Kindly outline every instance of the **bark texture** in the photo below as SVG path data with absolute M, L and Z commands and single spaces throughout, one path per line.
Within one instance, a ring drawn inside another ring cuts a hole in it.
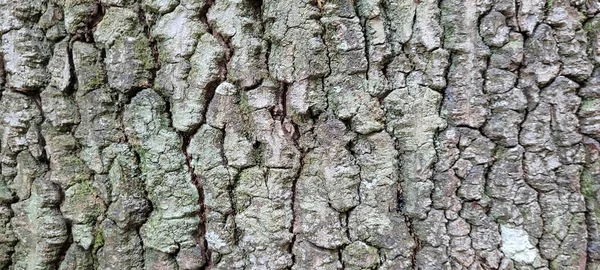
M 0 0 L 0 269 L 146 269 L 151 270 L 220 269 L 600 269 L 600 2 L 594 0 L 95 0 Z

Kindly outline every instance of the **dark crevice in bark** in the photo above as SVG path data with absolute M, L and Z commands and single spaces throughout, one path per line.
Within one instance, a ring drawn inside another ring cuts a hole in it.
M 200 128 L 206 121 L 204 118 L 211 102 L 214 97 L 216 92 L 216 88 L 218 87 L 221 82 L 220 80 L 215 80 L 208 83 L 205 88 L 204 97 L 204 103 L 203 120 L 186 132 L 178 131 L 177 132 L 182 139 L 186 138 L 191 139 L 197 132 Z M 169 114 L 169 120 L 172 121 L 171 111 L 169 102 L 167 102 L 168 107 L 166 110 Z M 164 100 L 170 100 L 166 97 L 163 97 Z M 172 127 L 172 122 L 171 125 Z
M 403 45 L 408 45 L 408 43 L 410 43 L 413 37 L 414 33 L 415 26 L 417 19 L 417 13 L 418 5 L 420 4 L 420 0 L 413 0 L 413 3 L 416 4 L 415 8 L 414 8 L 412 21 L 411 25 L 411 29 L 413 29 L 410 34 L 410 37 L 408 37 L 408 40 L 406 44 Z
M 202 255 L 205 259 L 205 263 L 202 269 L 209 269 L 214 265 L 211 254 L 213 252 L 208 248 L 208 244 L 206 237 L 207 208 L 205 204 L 204 182 L 196 172 L 192 164 L 192 157 L 187 151 L 190 141 L 200 128 L 205 122 L 205 116 L 211 102 L 215 95 L 216 89 L 221 83 L 227 79 L 227 65 L 232 54 L 232 50 L 231 46 L 220 34 L 216 32 L 208 21 L 207 15 L 211 7 L 214 3 L 214 0 L 208 0 L 200 10 L 199 15 L 199 19 L 207 28 L 209 33 L 225 46 L 226 50 L 226 56 L 218 62 L 218 79 L 208 83 L 205 89 L 204 96 L 204 106 L 203 119 L 198 125 L 193 127 L 189 132 L 178 132 L 179 137 L 182 138 L 182 151 L 186 158 L 186 166 L 191 178 L 192 182 L 196 188 L 198 194 L 198 198 L 199 211 L 198 215 L 200 219 L 196 240 L 201 248 Z M 157 66 L 155 70 L 159 68 L 158 47 L 156 41 L 153 41 L 153 52 Z M 222 150 L 221 152 L 225 164 L 227 162 Z M 166 110 L 170 113 L 170 109 Z M 168 118 L 172 121 L 172 117 Z M 232 208 L 234 206 L 232 201 Z
M 160 69 L 161 65 L 159 58 L 158 41 L 157 43 L 156 39 L 152 38 L 150 41 L 152 56 L 154 60 L 154 68 L 151 70 L 150 87 L 154 87 L 154 83 L 156 79 L 157 75 L 156 74 L 159 69 Z
M 371 64 L 370 53 L 369 54 L 370 41 L 366 26 L 367 22 L 367 18 L 363 18 L 360 14 L 359 7 L 355 4 L 353 5 L 356 16 L 359 20 L 359 24 L 361 28 L 361 31 L 363 35 L 364 43 L 364 53 L 367 63 L 365 75 L 365 78 L 368 82 L 369 78 L 369 73 Z
M 411 269 L 416 270 L 414 269 L 418 269 L 417 266 L 417 255 L 420 250 L 421 250 L 422 246 L 419 238 L 416 234 L 413 223 L 412 219 L 408 217 L 408 216 L 404 214 L 404 219 L 406 224 L 408 228 L 408 232 L 411 237 L 414 241 L 414 247 L 411 254 Z
M 268 73 L 270 73 L 270 71 L 269 60 L 273 44 L 272 44 L 271 40 L 267 39 L 264 39 L 267 44 L 265 55 L 265 65 Z M 1 68 L 0 71 L 1 73 Z
M 196 234 L 196 242 L 199 246 L 202 253 L 202 257 L 205 262 L 202 269 L 208 269 L 212 266 L 211 255 L 211 250 L 208 249 L 208 243 L 206 239 L 206 216 L 207 210 L 205 205 L 204 190 L 204 183 L 199 175 L 195 172 L 195 168 L 192 164 L 192 157 L 188 152 L 188 148 L 191 140 L 205 121 L 203 121 L 188 132 L 176 132 L 181 140 L 181 150 L 185 158 L 185 166 L 190 176 L 192 183 L 196 189 L 198 196 L 198 213 L 199 221 Z M 218 86 L 218 82 L 209 83 L 208 88 L 205 94 L 205 111 L 206 111 L 211 100 L 214 95 L 216 87 Z M 169 115 L 170 126 L 172 127 L 172 117 L 171 113 L 170 102 L 165 102 L 166 106 L 165 110 Z M 170 100 L 168 98 L 162 97 L 166 101 Z
M 106 8 L 104 4 L 100 0 L 96 0 L 95 3 L 94 9 L 90 15 L 87 18 L 85 25 L 83 29 L 77 29 L 71 38 L 71 43 L 75 41 L 82 41 L 88 43 L 95 43 L 94 41 L 93 32 L 95 31 L 96 27 L 103 18 L 106 12 Z
M 204 183 L 201 178 L 196 172 L 192 164 L 192 157 L 187 151 L 191 140 L 201 126 L 204 122 L 204 120 L 187 132 L 176 132 L 181 140 L 181 150 L 185 158 L 185 165 L 190 176 L 191 181 L 195 188 L 198 195 L 198 213 L 199 221 L 195 237 L 205 263 L 201 269 L 208 269 L 212 266 L 211 255 L 211 250 L 208 249 L 208 243 L 206 239 L 206 210 L 204 192 Z M 160 57 L 158 47 L 158 42 L 151 34 L 151 28 L 146 17 L 143 9 L 138 5 L 138 12 L 140 21 L 144 24 L 144 32 L 150 43 L 152 55 L 154 62 L 154 66 L 151 71 L 150 86 L 153 87 L 157 76 L 157 72 L 161 67 Z M 220 82 L 219 80 L 208 83 L 205 94 L 205 103 L 203 116 L 205 115 L 207 108 L 215 94 L 215 91 Z M 168 114 L 169 126 L 173 127 L 173 120 L 170 101 L 169 97 L 163 96 L 165 93 L 159 92 L 166 104 L 165 112 Z M 219 63 L 220 77 L 224 78 L 221 74 L 221 63 Z M 134 96 L 143 89 L 137 89 L 133 95 Z M 202 16 L 206 19 L 206 13 Z M 206 9 L 207 12 L 211 2 Z M 226 77 L 226 68 L 225 73 L 224 77 Z
M 216 32 L 213 32 L 212 35 L 224 45 L 226 49 L 225 56 L 223 60 L 218 63 L 219 67 L 219 76 L 220 76 L 222 81 L 223 81 L 227 80 L 228 76 L 228 65 L 231 58 L 234 52 L 233 48 L 231 44 L 230 39 L 226 39 L 220 34 Z
M 187 151 L 191 138 L 190 136 L 183 135 L 182 147 L 182 151 L 185 156 L 186 160 L 186 166 L 191 177 L 192 182 L 196 188 L 198 195 L 198 201 L 199 211 L 198 215 L 200 219 L 197 230 L 196 240 L 201 250 L 205 262 L 204 268 L 212 266 L 211 256 L 211 252 L 208 248 L 208 243 L 205 236 L 206 234 L 206 210 L 204 194 L 204 190 L 203 183 L 199 176 L 195 173 L 195 169 L 192 165 L 192 158 Z
M 523 0 L 514 0 L 515 8 L 515 16 L 517 32 L 518 32 L 526 36 L 527 34 L 522 31 L 520 26 L 520 22 L 519 15 L 521 7 L 521 1 Z
M 204 25 L 208 27 L 209 32 L 212 34 L 212 27 L 209 25 L 207 15 L 209 11 L 213 4 L 214 4 L 215 0 L 206 0 L 205 3 L 205 5 L 200 9 L 199 14 L 199 18 Z
M 88 29 L 92 32 L 93 32 L 98 24 L 103 18 L 106 12 L 106 5 L 99 0 L 96 0 L 96 11 L 90 17 L 90 19 L 88 23 Z M 93 39 L 93 34 L 92 37 Z
M 272 115 L 273 120 L 278 121 L 281 123 L 283 123 L 287 116 L 287 104 L 286 100 L 288 88 L 289 88 L 289 84 L 284 82 L 279 82 L 279 86 L 277 90 L 277 101 L 276 106 L 270 109 L 271 117 Z
M 69 84 L 65 92 L 67 95 L 71 96 L 76 93 L 78 84 L 78 80 L 76 75 L 74 62 L 73 57 L 73 44 L 76 40 L 72 37 L 68 44 L 67 48 L 67 52 L 70 78 L 69 80 Z M 101 58 L 104 59 L 104 57 Z
M 264 78 L 259 78 L 259 80 L 255 83 L 249 86 L 245 87 L 240 87 L 243 89 L 241 90 L 247 91 L 254 90 L 261 86 L 263 84 L 264 80 Z
M 222 81 L 218 81 L 213 81 L 207 84 L 204 95 L 204 100 L 205 102 L 204 107 L 204 111 L 203 115 L 205 115 L 208 110 L 210 103 L 214 97 L 216 92 L 216 89 Z
M 235 195 L 235 191 L 239 182 L 241 174 L 244 169 L 240 169 L 233 178 L 233 183 L 229 184 L 227 190 L 229 199 L 231 206 L 230 212 L 225 214 L 225 221 L 229 215 L 232 219 L 233 231 L 233 245 L 236 246 L 239 244 L 240 230 L 237 225 L 235 218 L 237 214 L 237 209 L 236 205 L 237 199 Z
M 386 40 L 390 40 L 391 39 L 391 35 L 396 31 L 392 29 L 392 21 L 387 12 L 389 8 L 388 0 L 381 0 L 380 3 L 380 7 L 382 11 L 382 17 L 384 28 L 384 29 Z M 398 56 L 399 53 L 395 51 L 395 46 L 391 46 L 391 43 L 390 45 L 391 57 L 392 59 L 397 56 Z M 387 71 L 386 73 L 383 74 L 387 74 Z M 441 0 L 440 1 L 437 2 L 441 2 Z
M 263 0 L 249 0 L 249 6 L 251 6 L 253 8 L 255 16 L 256 16 L 256 21 L 261 22 L 260 27 L 261 27 L 260 32 L 263 33 L 264 33 L 264 24 L 262 23 L 263 19 Z
M 289 231 L 293 236 L 290 244 L 289 245 L 288 251 L 292 256 L 292 266 L 296 264 L 296 260 L 295 255 L 293 252 L 293 248 L 296 242 L 297 238 L 297 234 L 295 233 L 297 213 L 297 204 L 296 200 L 297 190 L 297 183 L 302 173 L 303 168 L 304 164 L 304 158 L 307 153 L 301 152 L 301 156 L 299 160 L 300 164 L 298 171 L 296 175 L 293 180 L 292 185 L 291 206 L 292 216 L 291 225 Z M 291 269 L 292 267 L 288 268 Z
M 291 241 L 288 247 L 288 252 L 291 254 L 292 264 L 288 269 L 292 269 L 292 267 L 297 263 L 296 258 L 293 249 L 297 239 L 296 229 L 298 204 L 297 201 L 297 187 L 298 181 L 301 176 L 303 172 L 304 166 L 304 160 L 308 152 L 301 148 L 298 141 L 299 135 L 299 123 L 295 123 L 293 118 L 291 122 L 294 128 L 294 134 L 292 134 L 292 140 L 296 149 L 297 149 L 300 155 L 299 160 L 298 158 L 299 165 L 295 174 L 292 181 L 291 196 L 291 201 L 290 208 L 291 206 L 292 217 L 290 226 L 289 231 L 292 235 Z M 285 92 L 283 97 L 286 98 L 288 84 L 281 82 L 285 87 Z M 287 110 L 286 115 L 287 117 Z
M 2 97 L 2 95 L 5 88 L 6 80 L 6 74 L 5 67 L 4 54 L 0 52 L 0 100 Z M 1 34 L 0 36 L 1 38 Z
M 338 259 L 338 260 L 341 264 L 341 269 L 346 269 L 345 263 L 343 259 L 342 250 L 341 246 L 340 248 L 337 249 Z

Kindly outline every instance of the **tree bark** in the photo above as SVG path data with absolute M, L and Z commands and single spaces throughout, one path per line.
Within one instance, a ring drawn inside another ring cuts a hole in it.
M 0 269 L 502 269 L 600 269 L 600 14 L 600 2 L 591 0 L 65 0 L 0 0 Z

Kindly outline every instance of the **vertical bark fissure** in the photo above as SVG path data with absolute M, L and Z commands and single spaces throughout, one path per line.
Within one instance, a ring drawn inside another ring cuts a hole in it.
M 5 89 L 6 77 L 5 67 L 4 54 L 2 53 L 0 53 L 0 100 L 2 97 L 2 95 Z M 2 37 L 2 35 L 0 35 L 0 40 Z
M 292 215 L 291 224 L 289 231 L 292 235 L 292 239 L 290 245 L 289 243 L 288 252 L 291 254 L 292 264 L 288 269 L 292 269 L 296 262 L 296 257 L 293 252 L 293 248 L 296 242 L 297 238 L 295 227 L 296 229 L 297 207 L 296 197 L 297 193 L 297 185 L 298 179 L 302 173 L 304 165 L 304 159 L 306 154 L 301 148 L 297 148 L 301 151 L 300 159 L 299 160 L 300 164 L 297 172 L 293 180 L 292 185 L 291 208 Z
M 209 269 L 212 264 L 211 257 L 211 252 L 208 248 L 208 244 L 206 238 L 206 210 L 204 194 L 204 189 L 203 184 L 199 176 L 195 173 L 195 169 L 192 165 L 192 158 L 188 152 L 188 148 L 191 137 L 188 135 L 182 135 L 182 152 L 184 153 L 186 160 L 186 166 L 191 177 L 191 181 L 196 188 L 198 195 L 198 201 L 199 211 L 198 215 L 201 221 L 198 223 L 197 242 L 199 244 L 202 251 L 202 255 L 206 262 L 204 269 Z

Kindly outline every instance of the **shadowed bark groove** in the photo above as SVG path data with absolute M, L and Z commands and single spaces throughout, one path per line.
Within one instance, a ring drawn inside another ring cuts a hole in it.
M 600 269 L 600 4 L 596 1 L 571 0 L 236 0 L 34 0 L 30 1 L 0 1 L 0 269 L 146 269 L 151 270 L 220 269 Z

